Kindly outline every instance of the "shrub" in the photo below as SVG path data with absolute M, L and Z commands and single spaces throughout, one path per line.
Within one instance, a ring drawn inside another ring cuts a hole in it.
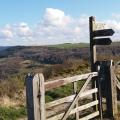
M 12 107 L 7 107 L 9 108 L 5 107 L 0 107 L 0 120 L 16 120 L 18 118 L 25 117 L 27 115 L 26 108 L 25 107 L 21 107 L 17 109 Z

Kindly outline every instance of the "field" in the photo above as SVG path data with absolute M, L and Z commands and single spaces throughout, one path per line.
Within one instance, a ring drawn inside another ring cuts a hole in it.
M 1 49 L 0 54 L 0 106 L 0 119 L 2 120 L 6 120 L 10 119 L 13 120 L 17 120 L 17 118 L 20 118 L 26 116 L 25 95 L 25 78 L 28 73 L 32 73 L 33 74 L 42 72 L 44 75 L 46 80 L 56 79 L 79 74 L 86 73 L 90 71 L 90 61 L 89 44 L 85 43 L 79 43 L 73 44 L 67 43 L 65 44 L 56 45 L 44 46 L 18 46 L 10 47 L 3 49 Z M 103 47 L 98 46 L 97 53 L 99 53 L 98 58 L 98 60 L 108 60 L 112 59 L 116 62 L 120 60 L 120 43 L 118 42 L 119 43 L 114 43 L 110 46 L 101 46 Z M 46 96 L 46 101 L 50 101 L 56 98 L 67 96 L 71 91 L 70 85 L 66 87 L 62 87 L 64 88 L 48 92 Z

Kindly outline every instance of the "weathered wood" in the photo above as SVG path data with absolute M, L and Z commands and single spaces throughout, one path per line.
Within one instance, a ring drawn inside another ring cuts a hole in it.
M 118 79 L 117 80 L 116 75 L 115 77 L 117 82 L 117 87 L 120 91 L 120 83 Z
M 38 96 L 39 99 L 39 102 L 40 102 L 40 117 L 41 119 L 40 120 L 46 120 L 46 113 L 45 113 L 46 112 L 46 109 L 45 109 L 45 86 L 44 86 L 44 77 L 43 74 L 38 74 L 38 77 L 39 77 L 39 83 L 41 84 L 39 85 L 40 94 Z M 39 96 L 40 95 L 40 96 Z M 37 120 L 38 120 L 38 119 Z
M 72 95 L 64 98 L 60 98 L 62 99 L 57 100 L 47 103 L 46 104 L 46 109 L 50 108 L 51 107 L 56 106 L 63 103 L 72 102 L 75 97 L 75 95 Z M 79 99 L 85 98 L 86 97 L 94 93 L 98 92 L 98 89 L 96 88 L 94 89 L 88 90 L 84 92 L 79 95 Z
M 101 86 L 101 80 L 100 82 L 101 78 L 101 74 L 99 72 L 98 74 L 97 84 L 98 92 L 97 97 L 99 102 L 98 107 L 98 108 L 100 115 L 100 119 L 102 120 L 103 116 L 103 110 L 102 103 L 102 99 Z M 98 67 L 98 69 L 99 69 L 99 68 Z
M 94 28 L 93 27 L 95 23 L 95 19 L 92 15 L 89 19 L 89 24 L 90 38 L 90 53 L 91 67 L 91 71 L 93 72 L 97 71 L 96 70 L 95 62 L 97 61 L 96 52 L 96 46 L 94 44 L 93 40 L 94 34 L 93 36 L 93 31 L 96 31 L 92 29 Z
M 103 29 L 101 30 L 97 30 L 93 31 L 93 37 L 97 37 L 108 36 L 112 36 L 114 33 L 113 29 Z
M 91 114 L 79 119 L 80 120 L 87 120 L 97 117 L 99 115 L 99 111 L 98 111 L 96 112 L 95 112 Z
M 87 109 L 98 104 L 98 100 L 91 102 L 84 105 L 78 107 L 74 109 L 72 109 L 68 115 L 68 116 L 76 113 L 77 112 Z M 62 118 L 63 117 L 64 113 L 65 112 L 61 113 L 53 117 L 46 119 L 49 120 L 58 120 Z M 99 115 L 99 114 L 98 113 L 98 115 Z M 63 120 L 64 119 L 62 119 L 62 120 Z
M 61 113 L 57 115 L 49 118 L 46 119 L 48 120 L 61 120 L 64 114 L 65 113 Z
M 63 118 L 62 119 L 62 120 L 66 120 L 71 110 L 74 106 L 76 102 L 79 98 L 79 95 L 83 92 L 90 81 L 91 81 L 92 75 L 90 75 L 81 89 L 78 93 L 70 106 L 66 112 Z
M 79 111 L 85 110 L 89 108 L 98 104 L 98 100 L 94 101 L 93 101 L 84 105 L 83 105 L 71 110 L 72 111 L 68 114 L 71 115 Z
M 98 30 L 105 29 L 105 23 L 100 23 L 96 22 L 98 23 L 93 24 L 93 31 Z
M 113 117 L 113 119 L 118 112 L 117 105 L 117 95 L 116 91 L 117 93 L 116 87 L 117 89 L 117 83 L 115 82 L 117 82 L 114 75 L 114 66 L 112 66 L 112 61 L 111 60 L 111 65 L 109 66 L 107 66 L 105 67 L 106 79 L 105 83 L 107 87 L 106 88 L 106 98 L 107 110 L 107 114 L 109 117 Z
M 96 72 L 97 71 L 96 66 L 95 64 L 97 60 L 96 49 L 96 45 L 94 44 L 93 37 L 94 37 L 93 33 L 96 29 L 94 26 L 96 25 L 95 20 L 95 19 L 92 15 L 89 19 L 89 24 L 90 38 L 90 56 L 91 68 L 91 72 Z M 92 88 L 95 88 L 96 86 L 96 79 L 94 78 L 92 78 Z M 96 100 L 97 98 L 97 94 L 93 94 L 93 100 Z M 95 109 L 93 110 L 97 110 L 97 106 L 93 107 Z
M 97 39 L 93 39 L 93 44 L 96 45 L 110 45 L 112 42 L 110 38 L 95 38 Z
M 45 94 L 44 91 L 45 93 L 44 84 L 44 78 L 42 74 L 36 74 L 33 79 L 33 93 L 34 107 L 34 120 L 45 120 Z
M 99 74 L 97 72 L 93 72 L 91 73 L 85 74 L 73 76 L 74 77 L 69 77 L 61 79 L 51 81 L 45 82 L 45 89 L 46 91 L 50 90 L 54 88 L 61 87 L 59 86 L 65 85 L 70 83 L 75 82 L 86 79 L 91 75 L 94 77 L 95 77 Z
M 33 96 L 33 83 L 32 85 L 33 81 L 32 83 L 33 79 L 33 76 L 30 74 L 29 73 L 25 80 L 26 88 L 26 96 L 27 110 L 28 120 L 34 120 L 34 109 Z
M 36 74 L 33 79 L 33 94 L 34 108 L 34 120 L 41 120 L 40 117 L 40 105 L 38 97 L 39 91 L 39 83 L 40 85 L 39 80 L 38 74 Z
M 77 82 L 74 82 L 73 84 L 74 94 L 77 94 Z M 76 112 L 76 120 L 79 120 L 79 112 Z M 79 105 L 77 100 L 76 103 L 75 107 L 78 107 Z

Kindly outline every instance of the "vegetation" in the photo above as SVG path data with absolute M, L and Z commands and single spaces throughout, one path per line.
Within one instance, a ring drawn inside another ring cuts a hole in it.
M 69 49 L 78 48 L 82 48 L 89 47 L 89 44 L 87 43 L 72 43 L 74 44 L 70 43 L 66 43 L 64 44 L 51 45 L 47 46 L 50 47 L 62 49 Z
M 10 107 L 9 108 L 5 107 L 0 107 L 0 120 L 16 120 L 18 118 L 24 118 L 27 114 L 25 107 L 16 108 Z
M 85 73 L 90 71 L 90 60 L 89 58 L 90 56 L 88 44 L 71 44 L 67 43 L 65 44 L 50 46 L 21 46 L 9 47 L 0 51 L 0 100 L 6 96 L 17 101 L 21 101 L 19 105 L 24 105 L 25 101 L 24 95 L 23 94 L 24 92 L 25 78 L 28 73 L 32 73 L 34 74 L 38 72 L 42 72 L 44 75 L 46 80 L 61 78 L 69 76 L 73 76 L 73 75 Z M 99 47 L 98 45 L 97 53 L 99 53 L 98 60 L 111 59 L 118 61 L 120 58 L 120 43 L 114 43 L 113 45 L 109 46 L 105 46 Z M 1 106 L 0 109 L 0 120 L 12 120 L 16 120 L 16 118 L 23 117 L 26 115 L 25 107 L 13 108 L 15 107 L 9 107 Z M 73 92 L 71 83 L 70 85 L 64 86 L 60 88 L 54 89 L 48 92 L 46 92 L 46 101 L 51 101 L 56 98 L 60 98 L 68 95 L 72 93 Z M 81 87 L 83 83 L 82 81 L 80 84 L 79 82 L 79 87 Z

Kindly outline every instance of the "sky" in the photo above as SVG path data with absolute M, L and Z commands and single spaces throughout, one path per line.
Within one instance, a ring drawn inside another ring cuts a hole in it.
M 51 44 L 72 43 L 89 42 L 89 17 L 91 16 L 95 16 L 96 20 L 96 22 L 101 23 L 105 23 L 105 28 L 110 28 L 114 29 L 115 33 L 113 37 L 112 36 L 113 41 L 118 41 L 120 36 L 120 1 L 118 0 L 64 0 L 1 0 L 0 3 L 0 46 L 4 46 L 23 45 L 42 45 Z

